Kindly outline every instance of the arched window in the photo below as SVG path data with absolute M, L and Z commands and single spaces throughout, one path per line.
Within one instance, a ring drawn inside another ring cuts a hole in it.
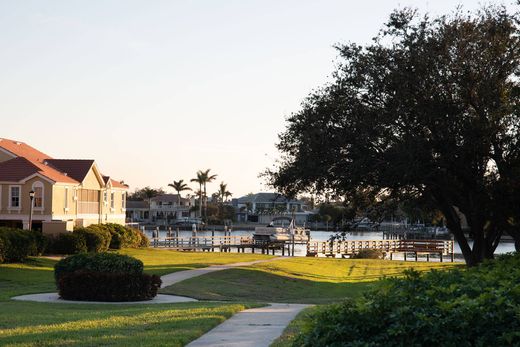
M 42 182 L 38 181 L 35 181 L 32 186 L 32 190 L 35 191 L 33 204 L 34 208 L 39 209 L 43 209 L 44 207 L 44 186 Z

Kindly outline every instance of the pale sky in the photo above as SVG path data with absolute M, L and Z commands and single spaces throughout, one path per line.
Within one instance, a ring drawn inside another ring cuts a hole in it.
M 466 9 L 479 8 L 480 1 L 420 0 L 391 1 L 273 0 L 128 1 L 90 0 L 36 1 L 0 0 L 0 137 L 22 140 L 56 158 L 80 158 L 95 159 L 103 173 L 130 184 L 131 189 L 147 186 L 166 188 L 173 180 L 194 178 L 196 170 L 211 168 L 219 177 L 209 188 L 212 193 L 223 180 L 235 197 L 251 192 L 269 190 L 257 176 L 275 161 L 277 134 L 284 130 L 284 118 L 298 110 L 301 101 L 311 90 L 327 81 L 336 55 L 333 44 L 351 42 L 366 43 L 376 34 L 394 8 L 410 6 L 435 14 L 451 13 L 459 3 Z

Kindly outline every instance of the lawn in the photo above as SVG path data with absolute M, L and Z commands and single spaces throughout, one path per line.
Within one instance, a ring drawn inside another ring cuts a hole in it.
M 181 346 L 196 338 L 237 312 L 256 305 L 237 303 L 197 303 L 150 305 L 126 305 L 52 304 L 11 301 L 10 297 L 24 294 L 56 291 L 53 276 L 53 268 L 55 260 L 44 258 L 34 258 L 24 264 L 0 264 L 0 346 L 127 346 L 131 345 L 150 346 L 164 345 Z M 222 264 L 268 258 L 261 255 L 245 255 L 222 253 L 187 253 L 148 249 L 142 250 L 124 250 L 120 252 L 128 254 L 143 260 L 147 272 L 160 274 L 218 264 Z
M 199 278 L 190 279 L 162 289 L 164 293 L 186 295 L 205 300 L 214 300 L 303 303 L 322 304 L 336 302 L 349 297 L 357 297 L 377 284 L 378 279 L 393 276 L 401 276 L 404 270 L 412 268 L 418 271 L 428 271 L 432 269 L 446 269 L 457 265 L 450 263 L 409 262 L 382 260 L 363 260 L 312 258 L 288 258 L 283 260 L 258 264 L 244 268 L 233 269 L 212 273 Z

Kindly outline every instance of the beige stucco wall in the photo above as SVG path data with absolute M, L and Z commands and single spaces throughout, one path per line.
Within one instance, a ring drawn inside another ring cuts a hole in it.
M 0 185 L 0 192 L 1 196 L 0 201 L 0 214 L 9 214 L 13 215 L 15 214 L 28 215 L 30 211 L 30 200 L 29 193 L 33 188 L 33 184 L 36 182 L 41 182 L 43 186 L 43 208 L 34 208 L 33 213 L 34 216 L 43 215 L 50 215 L 52 203 L 52 185 L 47 181 L 39 177 L 35 177 L 23 184 L 19 184 L 15 183 L 11 184 L 5 183 Z M 11 186 L 21 186 L 21 209 L 13 209 L 9 208 L 9 194 Z
M 72 186 L 54 185 L 52 191 L 53 192 L 52 199 L 53 203 L 52 208 L 52 214 L 54 219 L 63 219 L 74 218 L 76 211 L 76 203 L 74 199 L 75 193 L 76 188 Z M 67 205 L 65 200 L 65 192 L 68 187 Z
M 99 181 L 98 177 L 97 176 L 94 171 L 94 167 L 92 167 L 86 176 L 82 183 L 82 188 L 84 189 L 88 189 L 99 190 L 103 187 L 104 183 Z

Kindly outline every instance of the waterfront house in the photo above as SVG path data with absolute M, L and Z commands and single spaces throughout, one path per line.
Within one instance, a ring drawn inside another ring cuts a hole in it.
M 269 223 L 271 218 L 290 215 L 294 215 L 297 223 L 302 224 L 306 222 L 309 214 L 307 211 L 307 207 L 303 201 L 294 199 L 290 199 L 278 193 L 262 192 L 261 193 L 251 194 L 232 200 L 232 203 L 236 210 L 237 216 L 237 221 L 242 222 L 257 222 L 263 224 Z
M 0 226 L 20 227 L 28 228 L 31 201 L 29 192 L 34 191 L 33 206 L 33 229 L 38 229 L 48 233 L 54 233 L 71 230 L 76 226 L 85 226 L 98 223 L 125 223 L 126 198 L 128 186 L 124 183 L 102 174 L 94 160 L 88 159 L 56 159 L 20 141 L 0 138 Z

